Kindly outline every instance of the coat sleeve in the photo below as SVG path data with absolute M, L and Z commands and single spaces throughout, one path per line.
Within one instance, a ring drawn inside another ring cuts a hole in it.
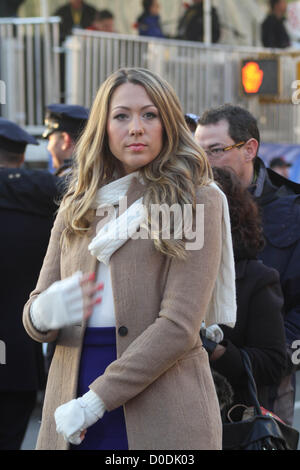
M 170 262 L 168 275 L 160 310 L 156 321 L 147 328 L 141 335 L 137 337 L 117 360 L 110 364 L 103 375 L 98 377 L 89 387 L 100 396 L 108 410 L 114 409 L 124 404 L 145 389 L 172 366 L 199 342 L 199 332 L 209 304 L 215 283 L 221 258 L 222 202 L 221 196 L 214 188 L 203 188 L 202 195 L 198 203 L 204 204 L 204 244 L 202 249 L 188 252 L 188 257 L 185 261 L 174 259 Z
M 49 287 L 56 281 L 61 280 L 60 261 L 61 252 L 60 243 L 61 235 L 64 228 L 64 224 L 62 214 L 58 213 L 57 217 L 53 226 L 47 250 L 39 276 L 35 290 L 30 295 L 29 299 L 24 307 L 23 314 L 23 323 L 26 330 L 30 337 L 36 341 L 41 342 L 52 342 L 57 338 L 58 330 L 54 330 L 44 333 L 40 332 L 33 327 L 30 316 L 30 307 L 32 303 L 37 297 L 38 295 Z
M 242 347 L 248 352 L 252 365 L 254 378 L 258 386 L 275 384 L 279 382 L 283 376 L 286 364 L 286 354 L 284 326 L 282 313 L 283 299 L 278 273 L 274 270 L 262 265 L 262 269 L 258 278 L 255 289 L 252 294 L 247 313 L 243 312 L 247 316 L 242 337 L 239 342 L 243 342 Z M 226 346 L 226 352 L 218 360 L 213 362 L 213 369 L 227 377 L 233 386 L 240 386 L 247 377 L 244 368 L 239 346 L 228 339 L 220 343 Z M 249 276 L 256 274 L 249 272 Z
M 285 318 L 284 318 L 287 340 L 288 345 L 292 345 L 295 340 L 299 340 L 300 336 L 300 237 L 296 243 L 293 251 L 290 256 L 290 261 L 283 275 L 282 285 L 285 301 Z M 299 210 L 299 220 L 300 218 L 300 208 Z

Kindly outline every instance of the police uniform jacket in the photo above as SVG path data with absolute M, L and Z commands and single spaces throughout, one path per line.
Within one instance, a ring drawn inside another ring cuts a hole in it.
M 0 340 L 5 343 L 5 364 L 0 365 L 0 390 L 10 391 L 27 390 L 37 390 L 43 386 L 43 362 L 41 346 L 28 337 L 22 323 L 22 314 L 24 305 L 37 280 L 46 250 L 57 206 L 53 200 L 57 197 L 55 180 L 53 176 L 47 172 L 35 170 L 14 169 L 0 168 L 0 218 L 1 222 L 0 239 L 0 273 L 1 278 L 0 307 Z

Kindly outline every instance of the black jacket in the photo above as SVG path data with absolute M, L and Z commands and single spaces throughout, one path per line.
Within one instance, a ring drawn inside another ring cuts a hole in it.
M 64 41 L 68 35 L 72 34 L 72 28 L 74 27 L 74 23 L 72 13 L 71 5 L 69 3 L 61 7 L 55 11 L 54 16 L 60 16 L 62 21 L 60 27 L 60 37 L 61 41 Z M 95 8 L 83 2 L 82 12 L 80 24 L 76 26 L 84 29 L 88 28 L 92 23 L 95 17 L 96 12 Z
M 13 17 L 17 16 L 18 9 L 25 0 L 0 0 L 0 17 Z
M 278 19 L 275 15 L 271 14 L 266 17 L 266 18 L 262 24 L 261 29 L 261 39 L 264 47 L 277 48 L 285 48 L 290 46 L 290 39 L 285 27 L 284 23 L 284 19 Z
M 264 164 L 261 159 L 257 158 L 255 165 L 255 170 L 257 175 L 256 182 L 251 189 L 252 194 L 259 205 L 261 209 L 264 234 L 266 241 L 266 245 L 263 251 L 259 255 L 260 259 L 268 266 L 275 268 L 279 273 L 284 299 L 284 317 L 286 337 L 288 346 L 292 346 L 293 342 L 300 339 L 300 185 L 288 180 L 270 169 L 266 169 Z
M 0 274 L 1 278 L 0 305 L 0 340 L 5 343 L 6 355 L 6 364 L 0 365 L 0 390 L 12 391 L 23 390 L 36 390 L 43 387 L 44 375 L 44 368 L 41 344 L 34 342 L 27 334 L 23 326 L 22 319 L 23 308 L 31 292 L 35 287 L 47 247 L 51 229 L 58 207 L 55 201 L 57 196 L 56 177 L 45 171 L 33 171 L 21 169 L 0 169 L 0 219 L 1 223 L 0 238 Z
M 199 4 L 196 4 L 188 8 L 183 16 L 180 20 L 178 26 L 178 38 L 180 39 L 192 41 L 198 41 L 203 42 L 204 38 L 204 22 L 203 3 Z M 212 7 L 211 13 L 212 23 L 212 42 L 217 43 L 220 38 L 220 26 L 218 14 L 216 8 Z
M 234 391 L 234 403 L 250 404 L 247 389 L 247 379 L 240 352 L 240 348 L 244 348 L 250 356 L 261 405 L 268 409 L 272 409 L 272 399 L 268 386 L 278 384 L 283 376 L 286 364 L 286 352 L 284 328 L 282 314 L 283 299 L 278 274 L 274 269 L 267 267 L 261 262 L 256 259 L 249 259 L 248 255 L 244 254 L 236 259 L 237 320 L 234 329 L 220 325 L 224 333 L 224 339 L 222 343 L 226 348 L 226 352 L 216 361 L 212 362 L 212 368 L 227 378 Z

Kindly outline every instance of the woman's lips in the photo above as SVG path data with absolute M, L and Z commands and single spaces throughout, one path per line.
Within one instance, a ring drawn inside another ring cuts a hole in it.
M 145 149 L 146 147 L 146 145 L 144 144 L 138 143 L 136 144 L 132 144 L 128 146 L 128 148 L 134 151 L 141 151 Z

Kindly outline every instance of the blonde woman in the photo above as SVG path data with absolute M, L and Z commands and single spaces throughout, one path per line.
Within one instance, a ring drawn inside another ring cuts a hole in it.
M 101 87 L 95 99 L 86 128 L 77 148 L 77 169 L 56 220 L 45 259 L 36 288 L 24 309 L 24 325 L 31 337 L 42 342 L 58 340 L 50 370 L 37 449 L 78 449 L 220 449 L 222 444 L 219 409 L 206 351 L 202 347 L 199 333 L 202 322 L 235 325 L 234 268 L 226 199 L 212 182 L 210 168 L 204 153 L 194 142 L 174 91 L 162 78 L 144 69 L 122 69 L 110 76 Z M 188 212 L 185 208 L 192 208 L 192 221 L 186 229 L 184 218 L 170 217 L 170 236 L 164 236 L 164 227 L 154 224 L 151 209 L 157 207 L 173 207 Z M 194 243 L 190 240 L 204 237 L 201 244 Z

